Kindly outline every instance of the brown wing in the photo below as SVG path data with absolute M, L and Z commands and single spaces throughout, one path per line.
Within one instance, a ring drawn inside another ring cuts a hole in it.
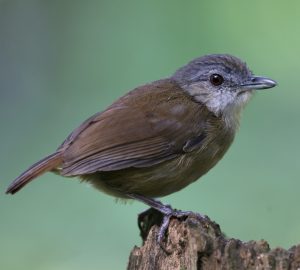
M 204 126 L 197 123 L 204 123 L 208 113 L 202 106 L 192 101 L 190 97 L 183 92 L 175 83 L 169 80 L 162 80 L 151 84 L 140 87 L 130 92 L 112 105 L 104 112 L 96 114 L 85 122 L 69 136 L 59 149 L 64 149 L 62 174 L 67 175 L 77 175 L 93 173 L 99 171 L 106 171 L 117 170 L 132 167 L 147 167 L 173 158 L 183 154 L 183 148 L 186 142 L 202 133 Z

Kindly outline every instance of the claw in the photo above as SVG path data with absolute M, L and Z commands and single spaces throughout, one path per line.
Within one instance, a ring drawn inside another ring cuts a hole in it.
M 162 241 L 169 226 L 170 220 L 172 217 L 181 218 L 189 216 L 192 216 L 201 221 L 206 220 L 205 216 L 201 215 L 201 214 L 190 211 L 183 211 L 174 209 L 169 205 L 165 205 L 159 201 L 139 195 L 133 194 L 127 194 L 128 197 L 134 199 L 138 200 L 144 203 L 153 208 L 162 214 L 163 216 L 158 234 L 157 239 L 158 244 L 165 250 L 167 250 L 162 245 Z M 143 212 L 139 215 L 138 222 L 139 227 L 141 231 L 142 237 L 144 241 L 149 230 L 147 224 L 146 224 L 148 220 L 144 221 L 145 218 L 148 218 L 149 210 Z
M 162 240 L 165 235 L 166 232 L 169 226 L 171 215 L 165 215 L 162 222 L 160 227 L 159 230 L 157 238 L 157 241 L 160 245 L 162 242 Z
M 189 211 L 173 210 L 170 206 L 170 211 L 168 214 L 164 214 L 164 217 L 159 230 L 158 237 L 157 239 L 159 243 L 161 243 L 163 238 L 164 237 L 167 230 L 168 229 L 171 217 L 175 217 L 179 219 L 181 219 L 188 216 L 193 216 L 199 220 L 201 221 L 205 219 L 206 218 L 202 215 L 198 213 L 195 213 L 191 211 Z

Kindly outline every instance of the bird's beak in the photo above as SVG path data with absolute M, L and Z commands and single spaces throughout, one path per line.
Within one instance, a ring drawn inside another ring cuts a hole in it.
M 277 84 L 275 81 L 268 78 L 256 76 L 252 76 L 249 80 L 242 84 L 241 83 L 241 88 L 244 90 L 258 90 L 272 88 L 276 86 Z

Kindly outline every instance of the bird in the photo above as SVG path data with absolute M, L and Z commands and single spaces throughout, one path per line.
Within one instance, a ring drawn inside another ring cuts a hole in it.
M 5 193 L 13 194 L 17 192 L 30 182 L 46 172 L 53 172 L 66 177 L 77 177 L 89 183 L 100 191 L 121 199 L 132 199 L 140 201 L 162 213 L 164 217 L 157 238 L 161 240 L 172 216 L 178 217 L 186 215 L 188 211 L 175 210 L 169 205 L 163 204 L 158 198 L 177 192 L 203 176 L 222 158 L 232 143 L 239 126 L 242 110 L 257 90 L 267 89 L 276 86 L 276 82 L 269 78 L 254 75 L 243 61 L 236 57 L 228 54 L 211 54 L 196 58 L 177 70 L 173 75 L 135 88 L 117 100 L 105 110 L 90 117 L 71 133 L 53 153 L 35 163 L 13 181 Z

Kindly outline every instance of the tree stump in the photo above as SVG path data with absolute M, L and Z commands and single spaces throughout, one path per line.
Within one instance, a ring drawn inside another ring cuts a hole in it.
M 228 238 L 221 231 L 219 225 L 207 218 L 201 221 L 191 215 L 183 219 L 179 219 L 175 218 L 171 220 L 166 236 L 161 244 L 157 244 L 157 235 L 162 216 L 159 212 L 153 209 L 149 209 L 139 217 L 138 223 L 143 241 L 142 247 L 134 247 L 130 255 L 127 270 L 213 270 L 222 269 L 226 270 L 243 269 L 260 270 L 264 269 L 289 270 L 300 270 L 300 245 L 294 246 L 287 250 L 280 248 L 270 249 L 269 245 L 265 240 L 256 241 L 242 242 L 241 240 Z

